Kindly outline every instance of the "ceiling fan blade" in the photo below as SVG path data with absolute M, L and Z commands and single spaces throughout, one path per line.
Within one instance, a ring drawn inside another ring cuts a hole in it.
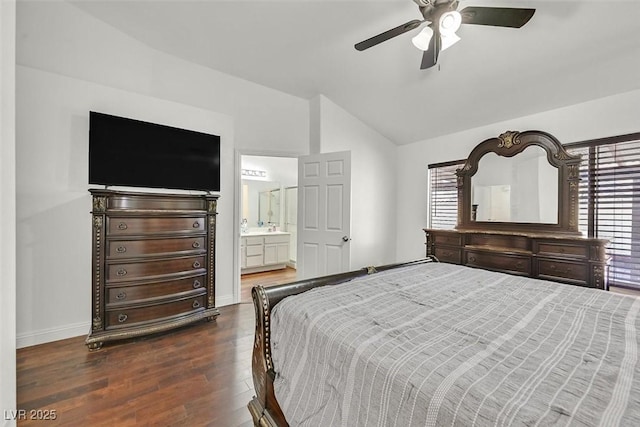
M 526 24 L 535 13 L 535 9 L 515 8 L 487 7 L 476 7 L 470 6 L 460 11 L 462 18 L 462 24 L 468 24 L 483 25 L 503 27 L 519 28 Z
M 411 30 L 416 28 L 426 21 L 417 20 L 413 20 L 406 23 L 365 40 L 354 45 L 357 51 L 362 51 Z
M 441 49 L 441 40 L 440 33 L 436 27 L 434 33 L 430 41 L 428 50 L 424 51 L 422 59 L 420 68 L 421 70 L 430 68 L 436 65 Z

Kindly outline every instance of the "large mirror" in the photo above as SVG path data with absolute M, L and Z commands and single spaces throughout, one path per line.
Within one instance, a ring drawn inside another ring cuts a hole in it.
M 281 201 L 281 183 L 274 181 L 269 181 L 247 180 L 242 179 L 242 211 L 243 215 L 242 219 L 246 219 L 248 228 L 261 227 L 271 225 L 281 226 L 281 211 L 280 207 Z
M 550 164 L 547 159 L 547 153 L 542 147 L 533 145 L 528 147 L 515 157 L 502 157 L 493 152 L 485 154 L 478 162 L 478 170 L 471 178 L 472 204 L 471 221 L 509 222 L 556 224 L 558 220 L 558 168 Z
M 549 134 L 539 131 L 514 132 L 509 130 L 498 137 L 485 140 L 472 150 L 463 168 L 458 171 L 458 229 L 516 230 L 523 230 L 568 233 L 578 233 L 578 189 L 580 156 L 569 155 L 559 141 Z

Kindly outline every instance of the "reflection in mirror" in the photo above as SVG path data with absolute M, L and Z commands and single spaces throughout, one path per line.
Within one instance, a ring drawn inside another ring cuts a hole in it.
M 471 177 L 472 205 L 471 220 L 478 221 L 557 224 L 559 220 L 558 213 L 558 169 L 548 162 L 546 152 L 543 148 L 533 145 L 528 147 L 521 153 L 513 157 L 503 157 L 491 152 L 484 155 L 478 163 L 478 171 Z
M 258 210 L 259 214 L 258 221 L 259 224 L 267 225 L 272 224 L 279 225 L 280 211 L 280 189 L 278 188 L 262 191 L 259 194 L 259 206 Z
M 242 202 L 243 218 L 247 218 L 247 227 L 252 228 L 266 226 L 270 223 L 280 227 L 280 182 L 270 181 L 247 180 L 242 179 Z

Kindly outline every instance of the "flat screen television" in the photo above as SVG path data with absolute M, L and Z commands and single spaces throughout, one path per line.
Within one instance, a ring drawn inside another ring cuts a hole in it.
M 125 186 L 210 191 L 220 191 L 220 140 L 219 136 L 90 111 L 89 149 L 89 184 L 98 184 L 108 186 Z

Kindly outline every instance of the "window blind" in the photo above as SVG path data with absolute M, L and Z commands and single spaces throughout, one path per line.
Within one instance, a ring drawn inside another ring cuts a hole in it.
M 640 133 L 583 142 L 564 145 L 568 152 L 582 155 L 579 192 L 579 228 L 589 237 L 610 239 L 607 251 L 610 257 L 609 284 L 613 286 L 640 288 Z
M 428 203 L 428 223 L 430 228 L 441 229 L 454 229 L 457 223 L 457 213 L 458 209 L 457 200 L 457 177 L 455 172 L 464 165 L 464 160 L 428 165 L 429 194 Z

